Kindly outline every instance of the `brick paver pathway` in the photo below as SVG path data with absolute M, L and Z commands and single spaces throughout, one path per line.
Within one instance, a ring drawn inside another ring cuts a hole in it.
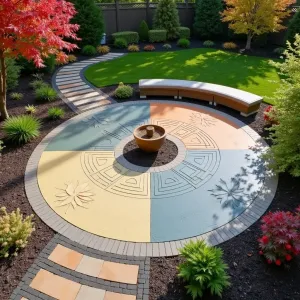
M 77 62 L 60 68 L 53 78 L 53 84 L 54 88 L 58 91 L 60 96 L 68 105 L 72 110 L 78 113 L 99 107 L 114 102 L 109 96 L 85 80 L 83 73 L 85 68 L 93 64 L 110 60 L 123 56 L 125 54 L 119 53 L 110 53 L 105 55 Z

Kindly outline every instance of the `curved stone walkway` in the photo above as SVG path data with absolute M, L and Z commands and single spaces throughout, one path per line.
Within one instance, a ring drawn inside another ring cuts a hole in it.
M 54 74 L 52 83 L 54 88 L 56 89 L 60 96 L 66 103 L 74 112 L 79 113 L 105 105 L 110 104 L 115 102 L 106 94 L 88 82 L 84 77 L 83 73 L 85 69 L 90 65 L 118 58 L 124 55 L 123 53 L 110 53 L 105 55 L 81 61 L 70 64 L 62 67 Z

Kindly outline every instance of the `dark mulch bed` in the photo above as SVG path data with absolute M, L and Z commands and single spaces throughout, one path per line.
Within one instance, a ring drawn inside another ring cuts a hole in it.
M 263 258 L 258 255 L 258 244 L 257 240 L 260 235 L 260 222 L 257 222 L 238 236 L 220 245 L 224 252 L 224 260 L 229 266 L 228 272 L 231 277 L 232 286 L 225 291 L 222 300 L 236 300 L 240 299 L 249 300 L 300 300 L 300 259 L 293 260 L 289 268 L 273 266 L 267 265 Z M 168 258 L 151 258 L 150 287 L 150 300 L 169 300 L 192 299 L 186 295 L 184 283 L 177 279 L 177 267 L 181 260 L 178 256 Z M 293 210 L 300 204 L 299 200 L 300 190 L 299 178 L 294 178 L 287 174 L 282 174 L 279 179 L 279 183 L 276 195 L 268 211 L 283 210 Z M 268 132 L 264 127 L 263 112 L 268 104 L 262 104 L 260 110 L 257 115 L 245 118 L 235 111 L 225 107 L 218 105 L 215 109 L 222 111 L 239 119 L 248 125 L 256 131 L 263 137 L 267 137 Z M 134 95 L 130 100 L 139 100 L 138 85 L 131 85 L 134 89 Z M 197 103 L 205 106 L 209 106 L 206 102 L 184 99 L 183 101 L 190 103 Z M 116 86 L 105 87 L 105 92 L 113 96 L 113 92 Z M 215 300 L 219 298 L 206 295 L 203 299 Z M 170 98 L 160 97 L 155 99 L 163 99 L 174 100 Z
M 125 145 L 123 154 L 126 159 L 130 162 L 135 165 L 146 167 L 156 167 L 165 165 L 169 163 L 175 159 L 178 154 L 178 149 L 175 143 L 167 139 L 163 145 L 158 152 L 151 153 L 147 153 L 141 150 L 136 144 L 135 140 L 131 141 Z
M 33 211 L 25 195 L 24 182 L 24 174 L 27 162 L 32 152 L 45 135 L 64 121 L 74 115 L 61 99 L 51 103 L 44 103 L 40 104 L 35 102 L 32 90 L 27 86 L 32 77 L 23 77 L 20 81 L 20 86 L 13 92 L 20 92 L 24 94 L 23 100 L 15 101 L 8 99 L 8 110 L 11 115 L 18 115 L 26 113 L 24 107 L 29 104 L 37 107 L 36 117 L 42 120 L 43 123 L 40 137 L 25 146 L 15 147 L 6 143 L 6 147 L 0 157 L 0 206 L 6 206 L 9 212 L 19 207 L 21 211 L 24 215 L 31 215 Z M 19 282 L 40 252 L 50 240 L 55 233 L 47 226 L 35 215 L 34 220 L 36 230 L 31 237 L 28 245 L 16 258 L 8 259 L 0 259 L 0 300 L 9 299 L 10 295 L 17 286 Z M 57 106 L 64 108 L 66 113 L 63 120 L 50 121 L 47 117 L 48 107 Z M 4 133 L 0 129 L 0 139 L 4 139 Z M 50 82 L 50 75 L 44 77 L 46 82 Z

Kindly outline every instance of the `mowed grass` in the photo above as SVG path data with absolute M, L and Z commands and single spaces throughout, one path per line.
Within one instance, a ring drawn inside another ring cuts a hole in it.
M 192 80 L 225 85 L 247 91 L 264 97 L 265 102 L 272 103 L 272 95 L 279 86 L 280 78 L 275 68 L 270 65 L 268 59 L 259 57 L 242 55 L 224 51 L 211 49 L 189 49 L 189 50 L 162 52 L 150 52 L 131 53 L 121 58 L 106 62 L 99 63 L 88 68 L 85 72 L 86 78 L 93 84 L 98 87 L 102 87 L 117 84 L 120 82 L 127 83 L 138 83 L 139 79 L 149 79 L 156 78 Z

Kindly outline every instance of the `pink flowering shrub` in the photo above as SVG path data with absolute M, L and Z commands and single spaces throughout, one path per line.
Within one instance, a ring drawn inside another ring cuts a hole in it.
M 295 213 L 279 211 L 277 212 L 271 212 L 262 218 L 262 223 L 261 227 L 263 235 L 259 240 L 259 245 L 260 249 L 259 254 L 264 256 L 269 264 L 274 263 L 279 266 L 283 263 L 292 260 L 295 256 L 300 254 L 300 207 L 297 208 Z

